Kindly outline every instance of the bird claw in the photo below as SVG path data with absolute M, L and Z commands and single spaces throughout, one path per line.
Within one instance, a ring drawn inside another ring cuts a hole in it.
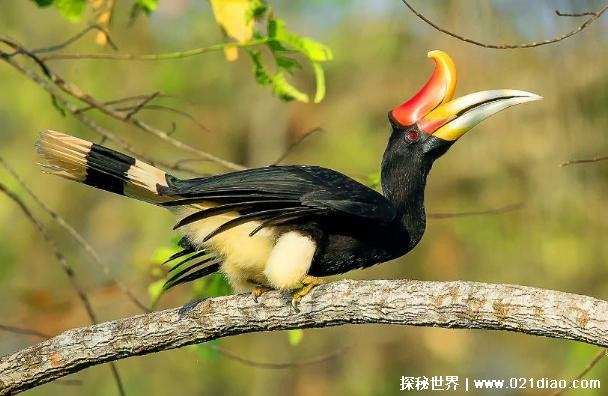
M 255 303 L 257 303 L 259 302 L 258 298 L 263 294 L 266 292 L 271 291 L 272 289 L 267 287 L 258 285 L 259 286 L 255 286 L 251 292 L 251 294 L 253 298 Z
M 302 280 L 303 287 L 299 289 L 292 294 L 292 299 L 291 304 L 294 310 L 299 313 L 300 311 L 298 306 L 302 298 L 309 294 L 312 289 L 317 286 L 326 283 L 322 279 L 307 275 Z

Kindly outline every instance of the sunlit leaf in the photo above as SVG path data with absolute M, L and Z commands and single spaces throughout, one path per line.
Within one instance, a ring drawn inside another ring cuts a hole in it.
M 369 187 L 373 189 L 375 189 L 380 185 L 381 181 L 381 176 L 380 171 L 378 171 L 368 175 L 365 184 Z
M 155 10 L 157 10 L 156 9 L 158 5 L 158 0 L 136 0 L 136 6 L 143 11 L 148 14 Z
M 161 247 L 156 249 L 152 254 L 151 261 L 155 264 L 161 264 L 171 256 L 181 250 L 181 248 L 176 246 L 167 246 Z
M 83 14 L 85 10 L 86 6 L 86 0 L 54 0 L 53 4 L 60 12 L 65 18 L 71 21 L 79 21 Z
M 96 19 L 96 22 L 98 25 L 108 27 L 111 15 L 110 10 L 105 11 L 100 13 Z M 97 45 L 104 46 L 108 44 L 108 38 L 105 32 L 99 31 L 96 35 L 95 41 Z
M 159 299 L 163 292 L 163 286 L 165 282 L 165 280 L 164 279 L 160 279 L 150 284 L 147 289 L 150 300 L 154 303 L 155 302 Z
M 295 346 L 299 345 L 303 339 L 304 333 L 302 329 L 293 329 L 287 331 L 288 340 L 290 344 L 290 345 Z
M 222 28 L 226 35 L 236 40 L 237 42 L 242 43 L 249 41 L 253 35 L 253 27 L 254 21 L 249 15 L 251 7 L 250 0 L 209 0 L 216 20 Z M 225 48 L 225 55 L 227 60 L 232 61 L 238 59 L 238 52 L 237 48 L 231 47 Z
M 284 44 L 287 43 L 292 49 L 302 53 L 304 55 L 312 62 L 321 62 L 331 60 L 333 55 L 329 47 L 323 44 L 309 38 L 299 36 L 286 30 L 284 21 L 277 18 L 270 18 L 268 24 L 268 33 L 269 37 L 273 38 Z
M 215 340 L 212 340 L 205 343 L 192 345 L 190 347 L 197 355 L 201 360 L 210 361 L 216 361 L 219 355 L 218 347 L 220 342 L 219 338 Z
M 301 102 L 308 103 L 309 99 L 308 95 L 302 92 L 292 85 L 287 81 L 283 72 L 278 72 L 272 76 L 271 81 L 271 85 L 273 93 L 283 100 L 287 101 L 296 100 Z
M 325 80 L 324 71 L 321 65 L 317 62 L 313 62 L 312 65 L 315 77 L 316 83 L 316 91 L 314 99 L 314 103 L 320 103 L 325 96 L 326 89 L 325 88 Z
M 249 50 L 248 52 L 252 59 L 254 65 L 253 70 L 256 81 L 261 85 L 270 85 L 273 93 L 281 99 L 285 101 L 295 100 L 306 103 L 310 101 L 308 95 L 302 92 L 292 85 L 286 80 L 284 72 L 280 69 L 277 73 L 270 74 L 262 62 L 261 54 L 259 51 Z

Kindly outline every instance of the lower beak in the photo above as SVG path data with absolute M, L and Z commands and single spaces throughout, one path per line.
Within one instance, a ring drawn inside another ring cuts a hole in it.
M 427 133 L 446 141 L 455 141 L 483 120 L 504 109 L 518 104 L 543 99 L 538 95 L 524 91 L 503 89 L 478 92 L 461 97 L 440 105 L 430 112 L 417 122 L 419 129 Z

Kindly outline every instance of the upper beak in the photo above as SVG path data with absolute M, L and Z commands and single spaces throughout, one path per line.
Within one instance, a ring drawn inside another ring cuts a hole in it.
M 525 91 L 503 89 L 478 92 L 461 97 L 440 105 L 417 122 L 419 129 L 438 138 L 449 141 L 454 141 L 483 120 L 504 109 L 519 104 L 542 99 L 541 96 Z
M 455 99 L 453 98 L 456 82 L 456 71 L 453 61 L 444 51 L 430 51 L 427 55 L 435 61 L 435 69 L 430 79 L 416 95 L 403 104 L 392 110 L 391 114 L 393 119 L 403 126 L 406 127 L 416 124 L 421 131 L 447 141 L 454 141 L 483 120 L 504 109 L 517 104 L 542 99 L 542 97 L 535 94 L 523 91 L 504 89 L 478 92 Z

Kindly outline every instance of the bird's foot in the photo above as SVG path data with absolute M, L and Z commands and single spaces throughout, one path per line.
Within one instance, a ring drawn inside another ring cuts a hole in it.
M 292 306 L 296 312 L 300 312 L 298 306 L 302 298 L 308 294 L 314 287 L 324 284 L 325 282 L 323 279 L 307 275 L 301 281 L 303 287 L 295 291 L 292 295 Z
M 251 294 L 255 302 L 258 303 L 258 298 L 263 294 L 269 291 L 273 290 L 274 289 L 265 286 L 257 285 L 252 289 Z

